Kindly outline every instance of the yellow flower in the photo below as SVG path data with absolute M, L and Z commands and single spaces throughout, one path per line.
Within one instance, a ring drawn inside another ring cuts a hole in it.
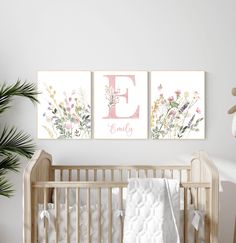
M 184 92 L 184 96 L 185 98 L 189 97 L 189 92 L 185 91 L 187 92 Z

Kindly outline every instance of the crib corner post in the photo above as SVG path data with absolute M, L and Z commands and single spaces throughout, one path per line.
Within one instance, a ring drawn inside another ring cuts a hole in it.
M 40 195 L 41 194 L 37 193 L 37 201 L 35 201 L 35 192 L 32 187 L 32 183 L 39 181 L 47 181 L 53 179 L 52 168 L 52 156 L 44 151 L 42 150 L 37 150 L 29 161 L 24 171 L 23 178 L 23 243 L 33 243 L 35 222 L 33 222 L 34 216 L 34 210 L 40 200 Z
M 191 162 L 191 172 L 193 181 L 204 182 L 209 182 L 211 186 L 210 187 L 210 197 L 209 201 L 210 205 L 210 220 L 209 224 L 210 230 L 210 243 L 219 243 L 219 173 L 217 168 L 213 162 L 205 151 L 200 151 L 197 153 L 195 153 Z

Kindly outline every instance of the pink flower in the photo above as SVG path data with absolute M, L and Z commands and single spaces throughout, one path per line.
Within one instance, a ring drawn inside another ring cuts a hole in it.
M 72 128 L 72 124 L 69 122 L 67 123 L 66 124 L 66 129 L 71 129 Z
M 197 113 L 200 114 L 201 114 L 201 111 L 199 107 L 197 107 L 196 110 Z
M 169 113 L 170 116 L 173 116 L 177 113 L 175 111 L 171 110 Z
M 171 95 L 168 99 L 169 102 L 172 102 L 174 99 L 173 95 L 172 97 Z
M 180 96 L 181 92 L 182 91 L 178 89 L 178 90 L 175 91 L 175 92 L 178 98 Z

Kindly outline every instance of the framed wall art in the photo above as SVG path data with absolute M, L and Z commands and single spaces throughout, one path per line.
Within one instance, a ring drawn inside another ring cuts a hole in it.
M 205 73 L 202 71 L 153 71 L 151 74 L 151 88 L 150 86 L 151 94 L 150 125 L 150 134 L 152 139 L 205 139 Z
M 98 71 L 94 73 L 93 93 L 94 123 L 94 139 L 146 139 L 148 132 L 148 73 L 144 71 Z
M 43 139 L 87 139 L 91 138 L 91 72 L 87 71 L 40 71 L 38 74 L 38 89 L 41 93 L 39 98 L 40 102 L 38 106 L 38 138 Z

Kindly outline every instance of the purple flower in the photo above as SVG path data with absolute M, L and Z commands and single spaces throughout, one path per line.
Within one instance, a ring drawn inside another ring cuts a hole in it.
M 179 97 L 181 93 L 181 89 L 180 91 L 179 89 L 175 91 L 176 96 Z
M 189 104 L 189 102 L 186 102 L 180 109 L 179 111 L 182 113 L 188 106 Z
M 197 107 L 196 110 L 197 113 L 200 114 L 201 114 L 201 111 L 199 107 Z
M 168 99 L 169 102 L 172 102 L 174 99 L 173 95 L 172 97 L 171 95 Z

